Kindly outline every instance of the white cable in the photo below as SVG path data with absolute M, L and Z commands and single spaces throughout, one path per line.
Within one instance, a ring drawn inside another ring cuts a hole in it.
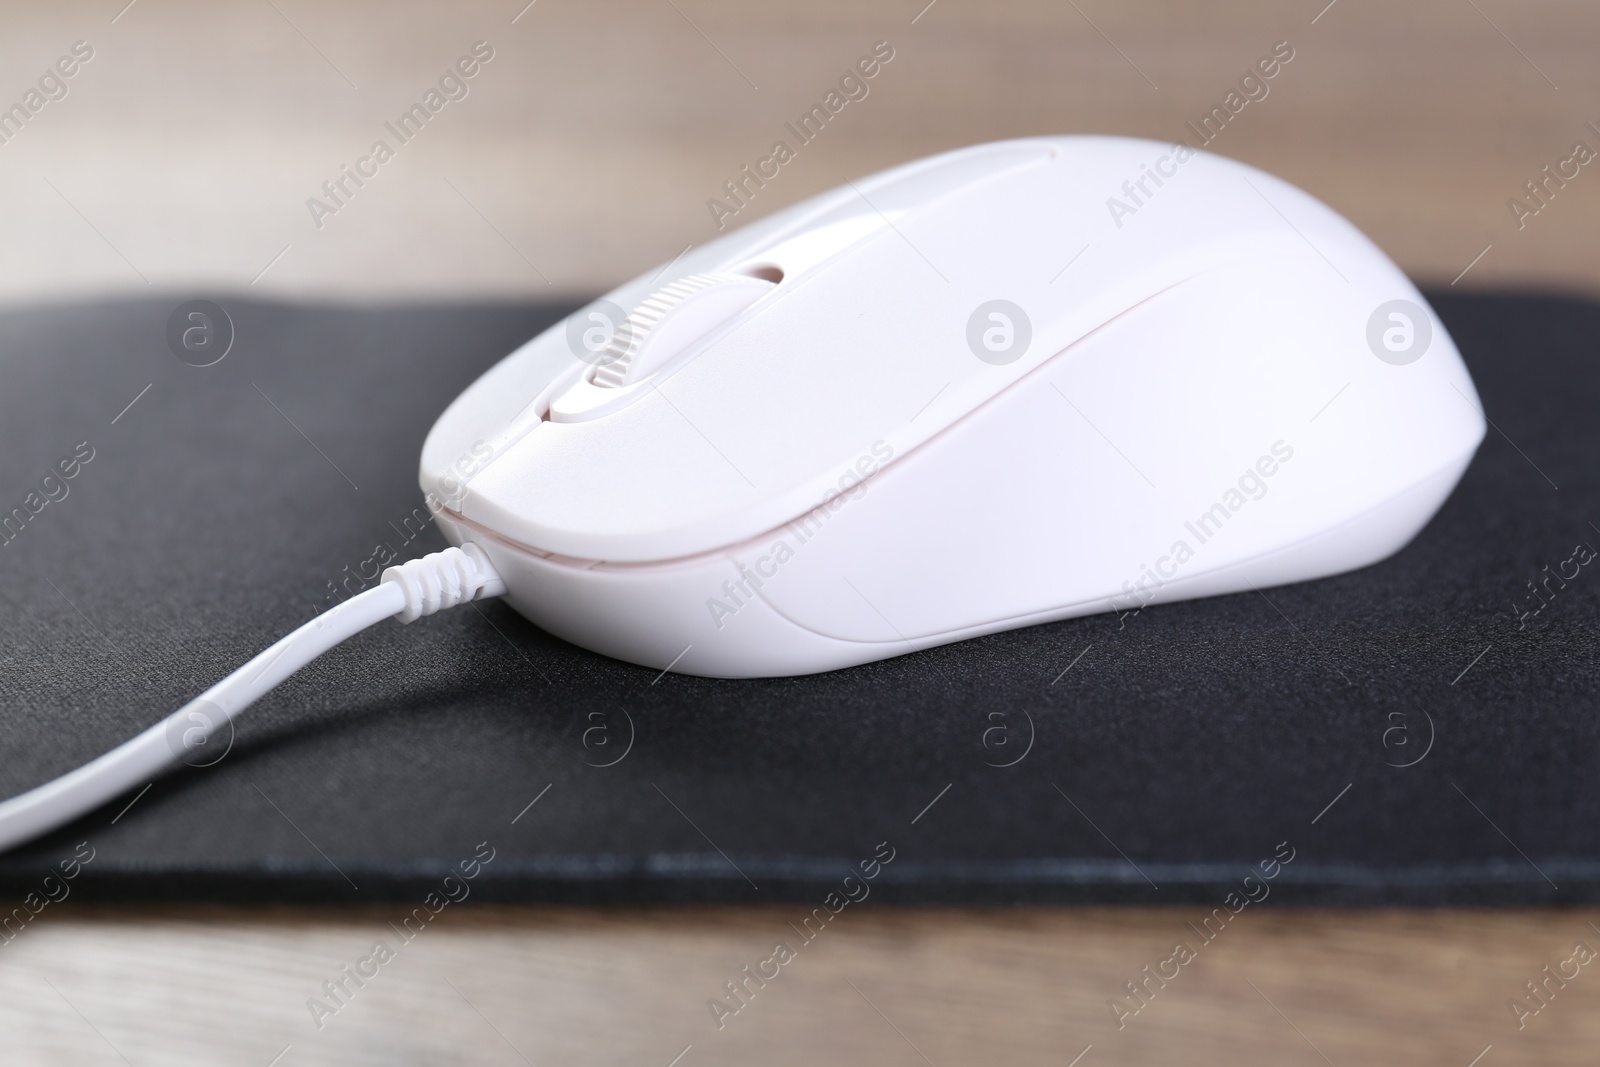
M 237 715 L 313 659 L 352 636 L 391 616 L 406 622 L 473 599 L 503 595 L 506 587 L 478 545 L 467 543 L 386 570 L 379 585 L 333 607 L 299 627 L 160 722 L 125 743 L 73 771 L 0 804 L 0 852 L 69 823 L 131 789 L 157 777 L 187 755 L 204 752 L 204 745 Z

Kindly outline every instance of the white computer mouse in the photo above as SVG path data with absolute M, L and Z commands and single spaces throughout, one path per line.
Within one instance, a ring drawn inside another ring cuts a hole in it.
M 1448 497 L 1485 433 L 1480 403 L 1455 346 L 1416 288 L 1374 244 L 1319 200 L 1259 170 L 1181 145 L 1108 137 L 1058 137 L 983 145 L 892 168 L 723 235 L 617 289 L 521 347 L 476 381 L 437 421 L 422 451 L 421 484 L 447 538 L 485 550 L 517 611 L 548 631 L 594 651 L 663 670 L 722 677 L 793 675 L 839 668 L 1019 626 L 1108 611 L 1120 627 L 1146 605 L 1312 579 L 1375 563 L 1406 545 Z M 719 199 L 741 213 L 764 180 L 753 173 Z

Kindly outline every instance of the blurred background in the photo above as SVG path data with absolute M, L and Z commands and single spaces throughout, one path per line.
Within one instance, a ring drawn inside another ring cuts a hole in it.
M 1506 203 L 1583 138 L 1600 146 L 1600 71 L 1591 60 L 1600 14 L 1579 0 L 1418 0 L 1395 6 L 1367 0 L 1113 4 L 1100 0 L 730 3 L 723 0 L 333 5 L 281 0 L 136 0 L 131 4 L 6 5 L 0 48 L 0 102 L 16 102 L 76 41 L 94 55 L 0 150 L 7 241 L 0 248 L 0 296 L 33 301 L 159 289 L 245 292 L 308 299 L 593 296 L 717 233 L 705 202 L 754 161 L 880 40 L 894 50 L 864 100 L 852 103 L 738 214 L 740 224 L 879 168 L 972 143 L 1046 133 L 1109 133 L 1177 140 L 1225 97 L 1258 58 L 1287 41 L 1295 56 L 1209 147 L 1302 185 L 1358 224 L 1419 281 L 1449 283 L 1492 244 L 1459 284 L 1576 287 L 1600 280 L 1600 260 L 1588 250 L 1600 204 L 1581 176 L 1560 192 L 1560 220 L 1529 218 L 1521 230 Z M 494 55 L 418 136 L 402 145 L 386 130 L 480 40 Z M 320 227 L 306 204 L 383 138 L 396 154 Z
M 706 0 L 313 3 L 308 0 L 112 0 L 0 7 L 0 109 L 0 162 L 0 301 L 13 307 L 129 296 L 235 294 L 296 303 L 581 300 L 663 263 L 718 233 L 709 202 L 882 41 L 893 51 L 863 98 L 850 103 L 737 213 L 742 224 L 870 171 L 967 144 L 1044 133 L 1107 133 L 1180 140 L 1282 41 L 1294 56 L 1208 147 L 1291 180 L 1349 217 L 1425 286 L 1591 293 L 1599 282 L 1600 179 L 1584 164 L 1540 204 L 1524 186 L 1600 140 L 1600 7 L 1577 0 L 1286 0 L 1112 3 L 1108 0 L 735 2 Z M 1135 1033 L 1116 1032 L 1105 1003 L 1142 964 L 1166 958 L 1188 912 L 1157 909 L 864 910 L 756 1012 L 724 1031 L 707 1024 L 703 993 L 766 952 L 774 916 L 759 909 L 464 909 L 324 1033 L 305 1026 L 304 991 L 367 950 L 383 912 L 82 907 L 0 949 L 0 1048 L 7 1063 L 140 1063 L 932 1063 L 1580 1063 L 1600 1047 L 1600 978 L 1562 987 L 1563 1011 L 1523 1031 L 1506 1005 L 1541 968 L 1567 958 L 1591 911 L 1264 911 L 1198 964 Z M 402 142 L 391 129 L 465 55 L 479 63 L 424 126 Z M 383 140 L 394 152 L 359 184 L 327 192 Z

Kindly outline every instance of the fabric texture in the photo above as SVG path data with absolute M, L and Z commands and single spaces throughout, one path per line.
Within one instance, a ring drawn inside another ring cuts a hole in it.
M 314 663 L 246 714 L 220 763 L 181 770 L 0 861 L 0 890 L 20 897 L 89 843 L 73 892 L 93 898 L 350 903 L 421 900 L 459 862 L 493 852 L 472 885 L 479 901 L 820 903 L 876 857 L 873 898 L 912 903 L 1221 902 L 1234 891 L 1306 903 L 1560 902 L 1600 900 L 1598 563 L 1572 570 L 1576 546 L 1600 547 L 1596 490 L 1600 437 L 1599 306 L 1575 298 L 1439 294 L 1432 298 L 1468 362 L 1494 426 L 1459 488 L 1413 544 L 1383 564 L 1315 583 L 1031 627 L 825 675 L 764 681 L 697 680 L 611 661 L 548 636 L 496 601 L 370 630 Z M 415 484 L 420 445 L 435 416 L 479 373 L 570 308 L 553 306 L 305 307 L 222 300 L 236 333 L 228 355 L 212 367 L 187 366 L 167 348 L 174 299 L 32 308 L 0 313 L 0 507 L 46 502 L 0 550 L 0 792 L 9 796 L 72 769 L 160 719 L 322 607 L 343 580 L 358 586 L 387 548 L 403 559 L 442 547 Z

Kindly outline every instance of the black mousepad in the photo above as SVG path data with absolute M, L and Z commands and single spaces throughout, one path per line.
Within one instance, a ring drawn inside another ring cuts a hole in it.
M 931 902 L 1202 902 L 1235 909 L 1257 900 L 1366 903 L 1593 901 L 1600 898 L 1600 783 L 1596 782 L 1600 572 L 1596 475 L 1600 449 L 1599 306 L 1577 298 L 1433 295 L 1475 378 L 1493 427 L 1461 485 L 1415 542 L 1381 565 L 1314 583 L 1031 627 L 820 676 L 724 682 L 661 673 L 601 657 L 548 636 L 496 601 L 367 631 L 305 669 L 246 714 L 219 762 L 173 773 L 0 860 L 0 888 L 12 899 L 69 891 L 81 898 L 323 902 L 420 901 L 466 869 L 473 899 L 509 901 Z M 0 789 L 10 796 L 80 765 L 168 714 L 348 589 L 369 585 L 383 559 L 442 548 L 415 484 L 419 449 L 434 418 L 476 375 L 570 308 L 562 306 L 305 307 L 219 299 L 229 321 L 191 318 L 178 299 L 29 308 L 0 313 L 0 508 L 13 517 L 0 551 Z

